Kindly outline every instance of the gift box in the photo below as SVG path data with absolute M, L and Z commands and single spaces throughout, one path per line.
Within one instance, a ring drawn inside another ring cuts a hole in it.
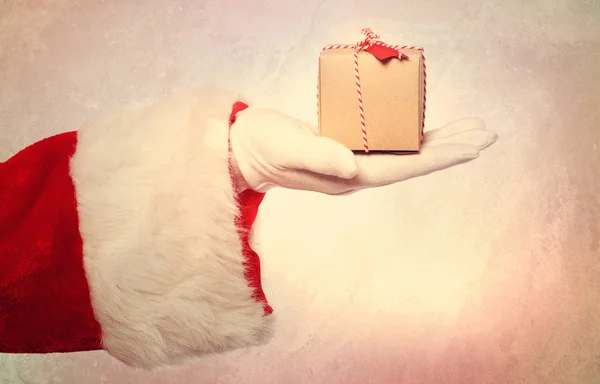
M 337 141 L 353 151 L 376 152 L 419 152 L 422 144 L 425 112 L 426 86 L 425 60 L 422 47 L 394 46 L 378 40 L 379 36 L 375 34 L 368 28 L 363 31 L 366 37 L 363 41 L 353 45 L 330 45 L 324 48 L 319 57 L 318 107 L 319 115 L 319 134 Z

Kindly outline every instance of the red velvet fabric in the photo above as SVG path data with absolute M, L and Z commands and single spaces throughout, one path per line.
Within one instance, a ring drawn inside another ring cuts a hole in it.
M 270 315 L 273 311 L 267 300 L 261 284 L 261 270 L 260 259 L 257 253 L 250 247 L 249 240 L 250 231 L 258 213 L 258 209 L 263 199 L 265 194 L 255 191 L 251 189 L 247 189 L 237 195 L 237 199 L 240 209 L 240 213 L 236 220 L 242 245 L 242 250 L 244 259 L 245 275 L 249 285 L 253 290 L 253 298 L 263 304 L 265 315 Z M 235 117 L 237 113 L 247 108 L 249 106 L 241 102 L 236 102 L 233 107 L 229 122 L 230 129 L 235 120 Z M 229 141 L 229 147 L 231 151 L 231 144 Z
M 44 353 L 92 350 L 101 349 L 101 328 L 94 316 L 90 301 L 90 294 L 83 266 L 82 248 L 74 186 L 69 173 L 69 161 L 76 148 L 77 136 L 75 132 L 69 132 L 42 140 L 24 149 L 4 163 L 0 163 L 0 352 L 17 353 Z

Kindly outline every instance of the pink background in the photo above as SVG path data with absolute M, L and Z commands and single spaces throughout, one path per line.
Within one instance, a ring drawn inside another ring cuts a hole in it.
M 5 1 L 0 2 L 0 159 L 6 159 L 21 148 L 48 135 L 77 128 L 88 119 L 116 107 L 145 104 L 175 90 L 211 82 L 248 91 L 265 103 L 305 120 L 315 122 L 317 58 L 320 48 L 329 43 L 352 43 L 360 39 L 360 28 L 371 27 L 390 43 L 424 45 L 428 61 L 428 130 L 464 116 L 482 117 L 501 139 L 474 163 L 401 184 L 337 198 L 310 193 L 279 190 L 271 191 L 262 206 L 253 241 L 263 260 L 265 290 L 277 316 L 277 334 L 271 345 L 208 358 L 179 368 L 153 373 L 132 371 L 101 352 L 52 356 L 0 356 L 0 383 L 463 383 L 597 383 L 600 379 L 600 164 L 600 3 L 595 0 L 417 1 L 395 0 L 212 1 L 110 0 Z

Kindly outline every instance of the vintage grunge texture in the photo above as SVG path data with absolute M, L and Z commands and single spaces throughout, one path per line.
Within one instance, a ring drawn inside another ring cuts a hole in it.
M 270 1 L 96 0 L 5 0 L 0 3 L 0 162 L 37 139 L 76 128 L 90 118 L 120 106 L 145 104 L 173 91 L 208 82 L 252 92 L 260 100 L 305 120 L 315 121 L 317 54 L 328 43 L 355 43 L 362 27 L 370 27 L 392 44 L 425 46 L 428 60 L 428 130 L 464 116 L 481 117 L 501 138 L 474 163 L 401 184 L 338 198 L 309 193 L 273 190 L 262 205 L 253 240 L 263 259 L 264 287 L 277 317 L 277 334 L 271 345 L 209 358 L 178 368 L 149 374 L 126 368 L 100 352 L 49 356 L 0 356 L 0 383 L 378 383 L 471 383 L 584 384 L 600 382 L 600 99 L 600 2 L 593 0 L 473 1 L 339 0 Z

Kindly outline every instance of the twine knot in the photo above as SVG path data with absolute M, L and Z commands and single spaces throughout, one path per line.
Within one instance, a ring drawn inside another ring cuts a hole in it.
M 364 40 L 359 41 L 356 45 L 356 47 L 360 50 L 369 48 L 380 41 L 377 40 L 381 37 L 379 35 L 375 33 L 369 28 L 365 28 L 361 30 L 361 32 L 365 36 Z

